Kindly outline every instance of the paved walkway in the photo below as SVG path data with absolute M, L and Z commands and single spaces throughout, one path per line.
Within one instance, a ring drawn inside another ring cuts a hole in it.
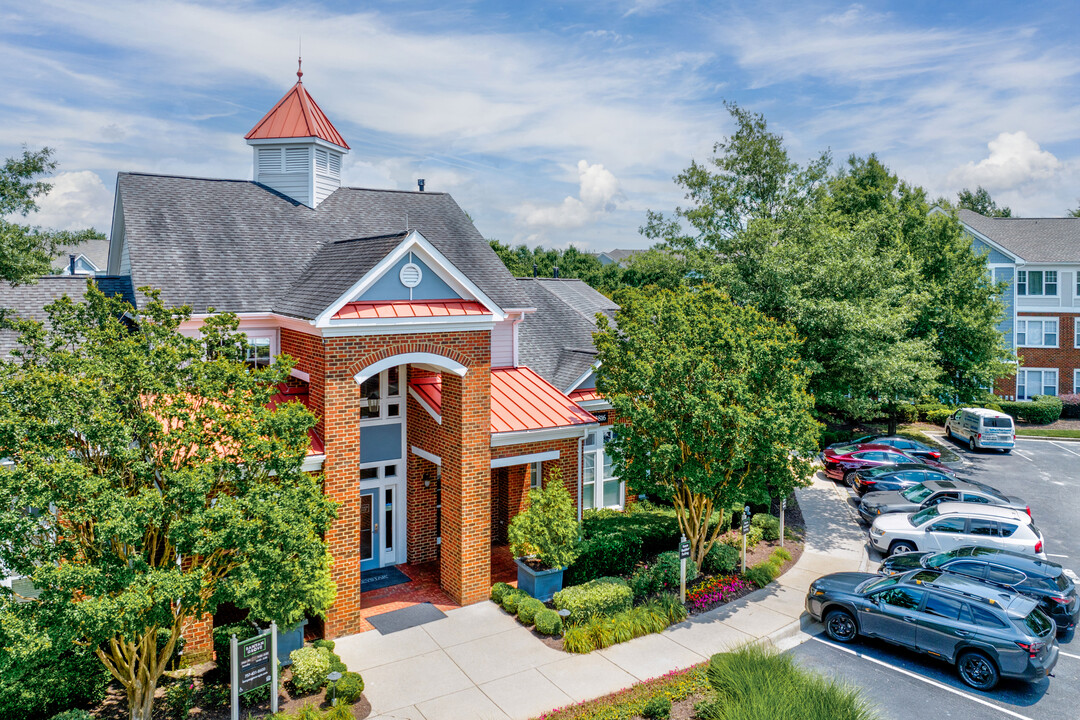
M 551 709 L 605 695 L 647 679 L 702 662 L 711 655 L 749 641 L 766 640 L 779 643 L 800 633 L 809 618 L 803 617 L 803 603 L 809 583 L 821 575 L 836 571 L 866 569 L 865 535 L 853 521 L 846 497 L 831 481 L 819 476 L 812 487 L 796 491 L 806 524 L 806 546 L 800 560 L 776 582 L 737 601 L 654 634 L 585 655 L 571 655 L 549 648 L 494 603 L 484 602 L 447 612 L 447 618 L 386 636 L 371 631 L 339 639 L 335 650 L 350 669 L 363 673 L 366 696 L 373 706 L 372 718 L 410 720 L 526 720 Z

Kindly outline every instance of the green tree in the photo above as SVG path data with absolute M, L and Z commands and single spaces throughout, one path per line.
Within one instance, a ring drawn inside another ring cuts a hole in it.
M 1078 207 L 1068 211 L 1066 214 L 1069 217 L 1076 218 L 1080 218 L 1080 205 Z
M 1006 206 L 998 206 L 987 190 L 980 185 L 975 191 L 965 188 L 958 192 L 957 199 L 957 208 L 971 210 L 987 217 L 1012 217 L 1011 209 Z
M 106 297 L 90 283 L 83 303 L 64 298 L 48 306 L 49 330 L 39 323 L 20 320 L 22 350 L 0 364 L 0 456 L 14 461 L 0 471 L 0 566 L 31 579 L 41 594 L 33 600 L 55 634 L 89 648 L 126 691 L 131 720 L 150 720 L 154 691 L 186 620 L 213 613 L 223 601 L 249 608 L 253 616 L 291 627 L 306 613 L 322 613 L 334 600 L 327 548 L 322 538 L 334 516 L 334 504 L 323 495 L 318 479 L 301 471 L 315 419 L 301 404 L 289 403 L 270 410 L 269 403 L 293 365 L 285 355 L 268 367 L 251 368 L 244 362 L 250 349 L 234 315 L 210 315 L 199 338 L 182 335 L 178 326 L 192 315 L 190 307 L 167 308 L 151 290 L 139 311 L 119 299 Z M 168 641 L 158 647 L 158 629 L 165 629 Z M 0 601 L 18 601 L 9 590 Z
M 560 278 L 581 279 L 594 288 L 609 295 L 620 285 L 623 269 L 616 264 L 602 265 L 595 255 L 583 252 L 572 245 L 564 250 L 546 249 L 542 247 L 530 248 L 523 243 L 513 248 L 495 240 L 489 240 L 489 244 L 510 272 L 516 277 L 532 277 L 534 272 L 534 264 L 538 277 L 552 278 L 557 267 Z
M 766 502 L 773 486 L 783 491 L 805 482 L 811 472 L 807 459 L 816 449 L 818 426 L 811 416 L 813 398 L 806 390 L 807 377 L 799 355 L 800 342 L 793 328 L 771 320 L 752 307 L 736 305 L 726 294 L 710 286 L 697 289 L 625 291 L 618 296 L 617 329 L 600 315 L 595 339 L 600 363 L 596 385 L 629 428 L 612 443 L 617 474 L 636 490 L 671 501 L 698 566 L 716 541 L 722 522 L 710 533 L 712 515 L 737 502 Z
M 8 158 L 0 169 L 0 280 L 13 284 L 25 283 L 50 272 L 53 260 L 59 253 L 59 246 L 77 244 L 90 239 L 103 239 L 104 235 L 91 228 L 80 232 L 48 231 L 31 225 L 12 222 L 11 217 L 27 217 L 38 209 L 38 201 L 50 191 L 51 185 L 40 178 L 56 170 L 57 164 L 52 158 L 53 151 L 47 147 L 37 151 L 24 150 L 21 157 Z
M 544 569 L 564 568 L 570 565 L 579 555 L 576 547 L 580 533 L 575 504 L 564 483 L 560 468 L 555 467 L 548 474 L 541 489 L 534 489 L 529 492 L 527 508 L 514 517 L 507 530 L 513 555 L 521 557 L 534 557 Z

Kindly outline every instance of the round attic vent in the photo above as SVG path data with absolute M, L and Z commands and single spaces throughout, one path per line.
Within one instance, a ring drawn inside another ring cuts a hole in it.
M 413 288 L 419 284 L 422 278 L 422 269 L 417 265 L 410 262 L 401 268 L 399 275 L 400 282 L 406 287 Z

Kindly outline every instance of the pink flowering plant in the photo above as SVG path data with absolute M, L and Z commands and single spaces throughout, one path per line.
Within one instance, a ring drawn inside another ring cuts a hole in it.
M 698 612 L 710 609 L 737 597 L 742 592 L 752 587 L 750 583 L 735 575 L 728 575 L 709 578 L 688 591 L 686 596 L 687 605 L 691 612 Z

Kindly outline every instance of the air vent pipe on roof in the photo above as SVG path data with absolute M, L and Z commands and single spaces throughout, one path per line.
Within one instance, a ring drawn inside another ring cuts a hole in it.
M 420 192 L 424 192 L 425 188 L 425 179 L 421 178 L 417 180 L 419 193 Z
M 533 263 L 533 276 L 534 278 L 538 277 L 538 267 L 537 263 Z
M 556 265 L 554 268 L 553 277 L 556 279 L 560 278 L 559 277 L 559 269 Z

